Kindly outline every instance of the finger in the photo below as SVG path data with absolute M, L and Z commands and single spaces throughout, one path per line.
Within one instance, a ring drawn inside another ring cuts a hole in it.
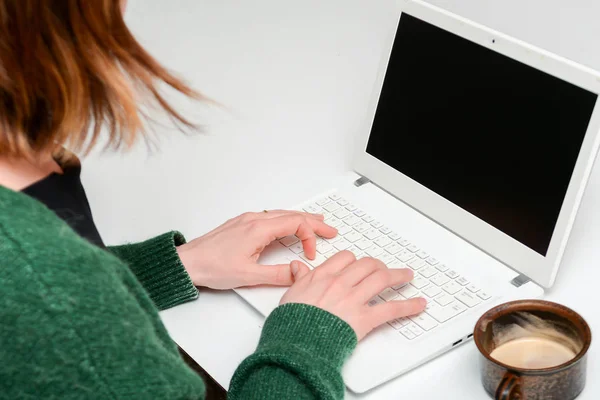
M 307 265 L 302 262 L 295 260 L 290 263 L 290 268 L 295 282 L 297 282 L 304 277 L 310 273 L 310 269 Z
M 373 307 L 369 307 L 368 316 L 369 324 L 374 328 L 380 325 L 395 319 L 415 315 L 423 312 L 428 302 L 423 298 L 414 298 L 407 300 L 396 300 L 377 305 Z
M 302 242 L 305 255 L 310 259 L 314 259 L 316 254 L 316 234 L 327 237 L 334 236 L 333 232 L 337 233 L 336 229 L 326 225 L 322 221 L 308 219 L 301 215 L 295 214 L 289 214 L 278 217 L 262 220 L 257 220 L 250 223 L 249 227 L 251 236 L 253 237 L 265 246 L 272 242 L 277 238 L 295 234 Z
M 281 286 L 291 286 L 294 282 L 294 276 L 291 270 L 290 264 L 266 265 L 261 265 L 253 264 L 246 269 L 246 278 L 244 281 L 246 286 L 266 285 Z
M 318 267 L 316 271 L 320 275 L 334 275 L 338 273 L 346 268 L 356 262 L 356 256 L 351 252 L 346 250 L 337 253 L 328 259 Z
M 306 216 L 309 219 L 313 219 L 322 221 L 324 220 L 324 216 L 320 214 L 314 214 L 297 211 L 279 210 L 273 210 L 266 212 L 247 212 L 232 218 L 228 220 L 224 223 L 206 234 L 205 236 L 217 233 L 233 225 L 246 222 L 254 221 L 260 219 L 269 219 L 285 215 L 293 214 Z
M 370 275 L 375 272 L 386 268 L 385 264 L 379 260 L 367 257 L 359 260 L 341 271 L 340 279 L 341 283 L 347 286 L 352 287 L 357 285 Z
M 255 213 L 255 215 L 248 217 L 251 220 L 256 220 L 260 219 L 264 220 L 287 216 L 295 215 L 305 217 L 313 230 L 317 235 L 327 238 L 334 238 L 337 234 L 337 229 L 323 222 L 324 220 L 324 216 L 320 214 L 314 214 L 297 211 L 279 210 L 273 210 L 266 213 Z
M 324 214 L 317 214 L 300 211 L 292 210 L 276 210 L 269 210 L 265 213 L 266 212 L 258 213 L 262 217 L 271 218 L 277 216 L 292 214 L 296 214 L 304 216 L 308 218 L 313 218 L 319 220 L 324 220 Z
M 266 265 L 253 265 L 249 270 L 248 278 L 245 283 L 250 286 L 262 285 L 285 286 L 289 286 L 299 280 L 310 272 L 310 268 L 303 263 L 296 260 L 288 264 Z
M 356 287 L 355 296 L 358 296 L 358 301 L 366 303 L 376 295 L 380 293 L 387 288 L 411 281 L 414 276 L 414 272 L 409 269 L 386 269 L 381 270 L 381 269 L 371 274 L 363 280 Z

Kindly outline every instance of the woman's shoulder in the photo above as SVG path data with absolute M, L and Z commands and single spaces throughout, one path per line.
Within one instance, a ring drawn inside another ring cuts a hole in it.
M 63 273 L 80 273 L 85 267 L 96 268 L 97 263 L 106 264 L 110 255 L 86 241 L 70 228 L 70 226 L 44 205 L 36 200 L 24 194 L 12 191 L 0 186 L 0 259 L 10 262 L 14 267 L 8 269 L 13 274 L 37 273 L 57 264 Z M 17 265 L 27 265 L 27 268 L 13 268 Z M 75 267 L 69 269 L 70 264 Z

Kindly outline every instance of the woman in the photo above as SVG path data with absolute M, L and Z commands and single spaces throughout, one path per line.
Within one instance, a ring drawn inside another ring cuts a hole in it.
M 111 148 L 133 145 L 143 128 L 142 100 L 150 100 L 178 122 L 191 126 L 161 95 L 156 87 L 162 82 L 190 97 L 201 98 L 152 59 L 133 38 L 123 21 L 121 0 L 0 0 L 0 289 L 0 398 L 116 398 L 189 399 L 205 397 L 203 381 L 183 362 L 156 312 L 198 298 L 198 287 L 224 289 L 263 284 L 291 286 L 278 307 L 266 320 L 258 347 L 237 369 L 230 386 L 230 398 L 342 398 L 345 393 L 340 368 L 359 340 L 376 327 L 392 319 L 421 312 L 425 306 L 423 298 L 368 307 L 367 302 L 385 288 L 413 279 L 410 270 L 389 270 L 378 260 L 367 258 L 357 261 L 350 252 L 339 253 L 313 272 L 300 262 L 275 266 L 258 266 L 257 259 L 263 249 L 277 237 L 297 234 L 309 258 L 315 256 L 316 236 L 333 237 L 338 232 L 323 222 L 322 216 L 286 211 L 249 213 L 233 219 L 206 235 L 187 243 L 179 232 L 169 232 L 142 243 L 106 247 L 98 233 L 79 178 L 80 162 L 65 147 L 84 152 L 97 144 L 104 128 Z

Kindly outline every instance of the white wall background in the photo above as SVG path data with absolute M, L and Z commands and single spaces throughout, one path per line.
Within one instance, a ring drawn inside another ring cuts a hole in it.
M 126 14 L 130 27 L 153 55 L 205 94 L 227 106 L 227 110 L 176 101 L 206 126 L 206 133 L 190 138 L 164 127 L 155 127 L 161 139 L 161 151 L 150 155 L 142 145 L 131 153 L 89 158 L 84 167 L 84 178 L 99 227 L 106 241 L 110 243 L 141 239 L 168 229 L 180 229 L 189 237 L 201 234 L 227 217 L 242 211 L 292 204 L 300 198 L 293 189 L 281 194 L 272 182 L 281 179 L 304 182 L 323 168 L 333 173 L 349 169 L 354 132 L 359 128 L 383 48 L 378 44 L 394 27 L 393 0 L 131 0 Z M 596 19 L 600 14 L 600 2 L 588 0 L 430 0 L 435 4 L 531 43 L 600 70 L 600 25 Z M 257 199 L 256 190 L 278 192 L 271 205 Z M 306 176 L 289 176 L 286 165 L 305 165 Z

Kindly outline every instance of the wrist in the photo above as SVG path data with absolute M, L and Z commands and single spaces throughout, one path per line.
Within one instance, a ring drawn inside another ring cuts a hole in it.
M 199 273 L 199 271 L 202 269 L 197 267 L 197 261 L 189 243 L 185 243 L 176 247 L 177 253 L 181 262 L 189 276 L 195 286 L 203 286 L 201 283 L 203 280 Z

